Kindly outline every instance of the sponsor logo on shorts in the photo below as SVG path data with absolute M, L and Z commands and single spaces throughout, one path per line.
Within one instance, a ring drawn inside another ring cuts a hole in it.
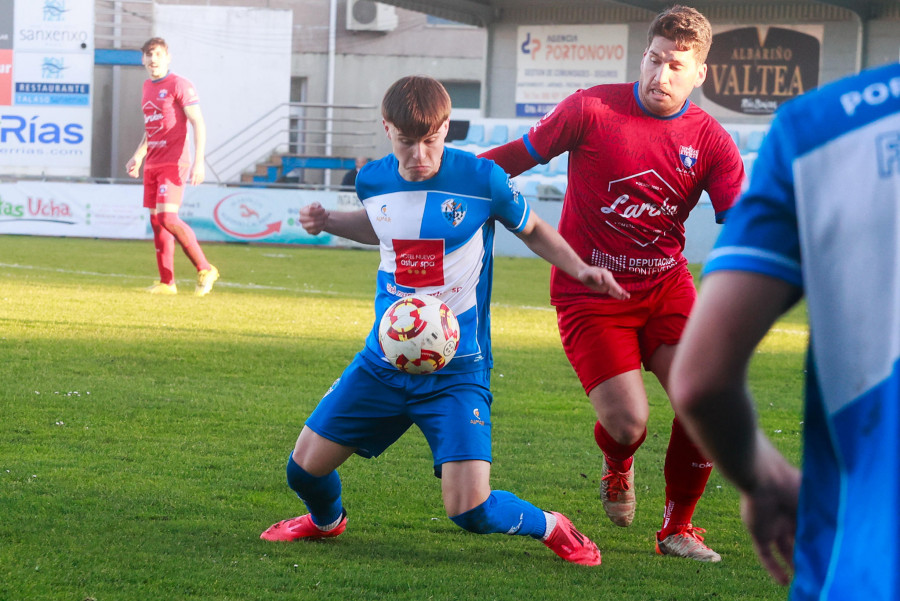
M 474 408 L 473 413 L 474 419 L 470 419 L 470 423 L 474 425 L 479 425 L 484 426 L 485 422 L 480 417 L 480 413 L 478 408 Z

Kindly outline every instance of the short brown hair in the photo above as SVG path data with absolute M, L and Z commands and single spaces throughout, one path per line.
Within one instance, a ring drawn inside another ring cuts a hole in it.
M 168 47 L 166 42 L 163 38 L 159 37 L 153 37 L 144 43 L 141 49 L 143 54 L 147 54 L 152 51 L 153 48 L 157 47 L 161 47 L 168 52 Z
M 406 76 L 393 83 L 385 94 L 381 107 L 383 120 L 393 124 L 402 134 L 413 137 L 422 137 L 434 132 L 449 118 L 451 110 L 451 101 L 449 95 L 443 85 L 435 79 L 424 76 Z
M 651 24 L 648 33 L 648 47 L 657 35 L 675 43 L 677 48 L 682 51 L 693 50 L 700 63 L 705 63 L 712 41 L 712 33 L 711 26 L 707 18 L 701 13 L 693 8 L 680 5 L 675 5 L 658 15 Z

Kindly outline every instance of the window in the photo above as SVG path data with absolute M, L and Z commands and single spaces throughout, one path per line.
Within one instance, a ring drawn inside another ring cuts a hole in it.
M 452 106 L 456 109 L 476 109 L 480 108 L 480 100 L 481 84 L 478 82 L 448 82 L 444 81 L 443 84 L 451 98 Z

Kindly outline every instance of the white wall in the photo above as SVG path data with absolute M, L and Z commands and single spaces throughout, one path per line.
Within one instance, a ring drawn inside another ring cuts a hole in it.
M 207 180 L 216 182 L 216 173 L 222 181 L 238 180 L 241 170 L 254 163 L 278 143 L 287 144 L 288 133 L 283 131 L 286 122 L 287 106 L 276 109 L 280 117 L 276 127 L 251 126 L 257 119 L 290 100 L 292 25 L 292 11 L 237 7 L 186 6 L 156 4 L 154 19 L 154 35 L 166 38 L 172 57 L 172 71 L 190 80 L 195 86 L 200 96 L 200 104 L 207 127 Z M 226 149 L 216 150 L 249 126 L 256 137 L 236 140 Z

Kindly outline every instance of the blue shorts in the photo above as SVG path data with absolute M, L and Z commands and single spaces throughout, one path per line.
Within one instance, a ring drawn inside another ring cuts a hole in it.
M 440 476 L 440 467 L 443 463 L 466 460 L 491 461 L 491 433 L 490 410 L 492 399 L 489 370 L 460 374 L 439 374 L 415 375 L 376 365 L 358 354 L 324 396 L 306 422 L 306 426 L 321 436 L 336 443 L 356 449 L 356 453 L 367 458 L 377 456 L 397 440 L 412 424 L 416 424 L 423 433 L 432 451 L 436 475 Z

